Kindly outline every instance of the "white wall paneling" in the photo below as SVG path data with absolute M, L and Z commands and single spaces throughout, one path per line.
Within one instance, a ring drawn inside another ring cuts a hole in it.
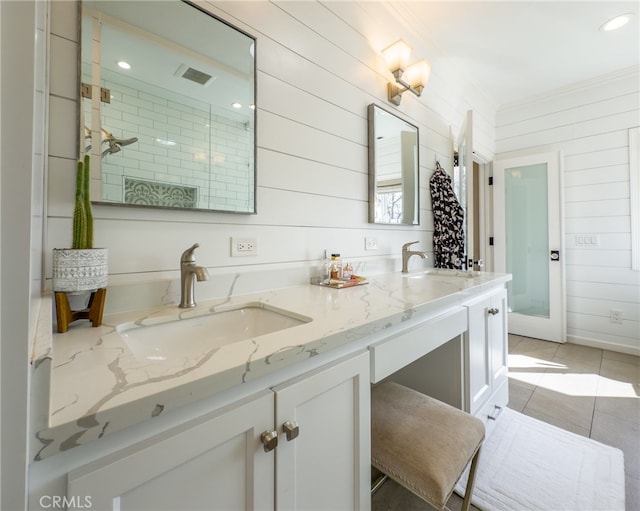
M 629 154 L 630 164 L 629 168 L 630 184 L 630 199 L 631 221 L 632 262 L 631 266 L 633 270 L 640 271 L 640 127 L 635 127 L 629 130 Z
M 570 341 L 640 354 L 640 273 L 632 270 L 632 253 L 631 168 L 629 131 L 638 125 L 640 106 L 638 67 L 556 92 L 498 110 L 496 121 L 496 152 L 502 156 L 553 149 L 562 150 L 564 155 L 564 206 L 567 288 L 567 309 L 568 337 Z M 611 309 L 624 311 L 622 324 L 610 322 Z
M 26 1 L 22 2 L 4 2 L 0 3 L 1 42 L 0 75 L 2 76 L 0 102 L 2 135 L 0 147 L 1 187 L 1 226 L 0 230 L 2 295 L 0 299 L 0 377 L 2 396 L 0 400 L 0 430 L 2 439 L 0 453 L 0 509 L 26 509 L 27 462 L 29 421 L 29 392 L 32 375 L 29 356 L 29 341 L 35 335 L 41 300 L 43 236 L 44 187 L 47 131 L 46 106 L 48 97 L 47 38 L 49 4 L 42 2 Z
M 420 127 L 420 226 L 389 226 L 368 224 L 367 105 L 374 102 L 392 110 L 386 101 L 386 84 L 391 78 L 379 50 L 401 37 L 409 37 L 399 16 L 389 17 L 388 6 L 347 2 L 202 2 L 204 8 L 257 37 L 257 216 L 96 206 L 95 244 L 110 249 L 110 281 L 111 285 L 154 278 L 177 281 L 179 253 L 192 243 L 199 241 L 198 262 L 208 267 L 215 279 L 228 272 L 262 272 L 271 268 L 316 267 L 325 249 L 341 253 L 344 259 L 359 263 L 364 271 L 399 270 L 401 245 L 419 239 L 421 250 L 432 251 L 432 216 L 428 182 L 437 158 L 446 167 L 451 165 L 450 125 L 458 126 L 468 109 L 473 109 L 478 120 L 478 139 L 483 141 L 483 152 L 493 154 L 493 107 L 449 68 L 433 68 L 432 79 L 419 99 L 408 93 L 397 110 L 399 115 Z M 75 73 L 57 73 L 51 94 L 51 139 L 45 276 L 50 277 L 50 249 L 67 245 L 70 239 L 76 137 L 72 130 L 61 130 L 57 127 L 74 125 L 77 114 Z M 77 36 L 71 29 L 78 14 L 67 6 L 54 10 L 52 34 L 52 68 L 75 69 L 78 49 Z M 230 236 L 250 236 L 258 238 L 258 257 L 237 259 L 229 257 Z M 437 49 L 419 34 L 411 35 L 416 58 L 437 58 Z M 364 251 L 364 236 L 378 237 L 378 251 Z M 213 284 L 199 285 L 201 299 L 214 289 Z

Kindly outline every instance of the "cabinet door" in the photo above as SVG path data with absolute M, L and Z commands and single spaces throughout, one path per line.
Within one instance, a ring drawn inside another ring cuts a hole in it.
M 490 315 L 488 311 L 491 307 L 491 298 L 486 296 L 481 299 L 467 305 L 468 311 L 468 331 L 466 335 L 465 350 L 466 383 L 465 402 L 465 410 L 474 416 L 490 396 L 491 392 L 492 377 L 490 363 L 490 347 L 489 342 L 490 336 L 489 329 L 490 323 L 489 319 Z
M 121 511 L 138 510 L 170 511 L 181 510 L 274 510 L 274 452 L 265 452 L 261 440 L 261 432 L 272 429 L 274 418 L 274 400 L 272 391 L 265 391 L 253 397 L 124 450 L 74 471 L 68 475 L 68 498 L 92 509 Z
M 279 437 L 276 468 L 276 506 L 278 510 L 312 509 L 321 510 L 370 510 L 370 403 L 369 356 L 366 352 L 348 358 L 275 388 L 276 396 L 276 421 Z M 288 421 L 298 429 L 296 437 L 288 441 L 283 426 Z
M 500 385 L 504 381 L 508 378 L 508 340 L 507 319 L 508 315 L 507 304 L 507 291 L 503 289 L 492 296 L 491 301 L 489 320 L 490 352 L 490 357 L 492 384 L 492 391 L 495 391 Z

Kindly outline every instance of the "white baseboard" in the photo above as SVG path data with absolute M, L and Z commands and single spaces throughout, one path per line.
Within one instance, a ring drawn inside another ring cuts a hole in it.
M 614 351 L 633 355 L 640 356 L 640 346 L 631 346 L 609 341 L 579 336 L 567 335 L 567 342 L 586 346 Z

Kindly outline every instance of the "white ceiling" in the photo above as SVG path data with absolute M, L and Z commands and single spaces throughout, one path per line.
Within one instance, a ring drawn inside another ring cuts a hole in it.
M 411 29 L 412 37 L 422 38 L 438 49 L 438 56 L 416 55 L 431 60 L 434 71 L 439 65 L 446 65 L 469 74 L 468 79 L 484 92 L 497 108 L 501 106 L 640 64 L 639 1 L 633 1 L 463 1 L 420 1 L 388 0 L 390 10 Z M 621 13 L 634 13 L 630 23 L 615 32 L 599 32 L 600 24 Z

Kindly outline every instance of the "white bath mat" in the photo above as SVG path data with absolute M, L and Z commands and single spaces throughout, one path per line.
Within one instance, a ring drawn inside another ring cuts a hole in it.
M 498 418 L 495 428 L 483 445 L 477 470 L 472 500 L 473 505 L 484 511 L 579 511 L 623 511 L 625 507 L 625 482 L 623 454 L 620 450 L 556 427 L 506 408 Z M 466 471 L 454 490 L 460 495 L 464 495 L 467 476 Z

